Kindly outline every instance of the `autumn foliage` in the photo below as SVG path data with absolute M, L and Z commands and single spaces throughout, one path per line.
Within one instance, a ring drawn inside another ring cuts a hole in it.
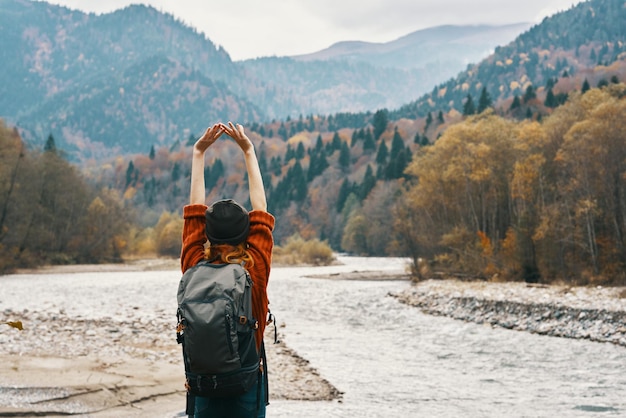
M 447 261 L 440 266 L 486 278 L 503 277 L 531 282 L 556 280 L 582 284 L 626 284 L 626 114 L 626 86 L 621 84 L 572 95 L 569 101 L 540 123 L 536 121 L 510 121 L 488 111 L 449 128 L 434 145 L 420 151 L 406 172 L 418 179 L 403 198 L 404 212 L 412 211 L 397 226 L 405 231 L 415 259 L 424 256 Z

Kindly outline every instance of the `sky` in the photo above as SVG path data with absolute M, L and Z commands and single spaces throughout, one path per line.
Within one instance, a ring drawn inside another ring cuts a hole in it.
M 145 4 L 172 15 L 203 33 L 214 43 L 223 47 L 235 61 L 257 57 L 301 55 L 319 51 L 341 41 L 389 42 L 415 31 L 441 25 L 471 25 L 480 24 L 539 23 L 546 17 L 580 3 L 580 0 L 363 0 L 136 0 L 49 0 L 48 2 L 87 12 L 106 13 L 137 3 Z

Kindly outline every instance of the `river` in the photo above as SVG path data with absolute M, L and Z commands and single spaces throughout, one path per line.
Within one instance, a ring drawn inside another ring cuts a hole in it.
M 363 281 L 329 280 L 301 277 L 311 272 L 303 267 L 274 269 L 269 292 L 272 310 L 278 317 L 278 323 L 285 322 L 284 337 L 287 344 L 307 359 L 344 394 L 342 402 L 312 403 L 274 401 L 268 410 L 273 417 L 566 417 L 626 416 L 626 349 L 614 345 L 543 336 L 425 315 L 418 310 L 401 304 L 387 294 L 411 286 L 407 281 Z M 404 261 L 400 259 L 345 258 L 346 266 L 317 268 L 314 273 L 342 271 L 396 269 Z
M 405 260 L 397 258 L 374 258 L 340 257 L 341 265 L 325 267 L 273 268 L 268 291 L 272 313 L 276 314 L 282 337 L 288 345 L 311 363 L 323 377 L 344 393 L 341 401 L 317 402 L 270 400 L 268 418 L 348 417 L 626 417 L 626 348 L 615 345 L 543 336 L 425 315 L 417 309 L 401 304 L 387 293 L 404 290 L 411 284 L 407 281 L 364 281 L 311 278 L 305 276 L 367 270 L 397 270 L 403 268 Z M 148 314 L 163 321 L 171 320 L 177 285 L 170 272 L 123 272 L 90 274 L 5 276 L 0 291 L 0 308 L 58 311 L 61 307 L 69 315 L 86 318 L 107 316 L 115 318 L 136 318 L 140 308 L 142 321 L 150 321 Z M 68 285 L 75 291 L 67 292 Z

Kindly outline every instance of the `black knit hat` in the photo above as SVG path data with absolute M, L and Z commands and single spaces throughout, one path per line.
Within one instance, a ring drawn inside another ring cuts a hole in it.
M 248 211 L 232 199 L 227 199 L 214 202 L 205 212 L 206 222 L 206 234 L 211 244 L 225 244 L 236 245 L 244 241 L 248 236 L 250 224 Z

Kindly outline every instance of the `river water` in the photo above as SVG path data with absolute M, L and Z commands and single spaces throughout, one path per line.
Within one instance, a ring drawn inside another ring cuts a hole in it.
M 273 268 L 268 291 L 272 313 L 276 315 L 282 337 L 289 347 L 308 360 L 319 373 L 344 394 L 341 401 L 317 402 L 271 400 L 267 417 L 301 418 L 321 417 L 626 417 L 626 348 L 614 345 L 536 335 L 425 315 L 417 309 L 402 304 L 387 294 L 401 291 L 411 285 L 408 281 L 365 281 L 310 278 L 305 276 L 367 270 L 396 271 L 404 267 L 405 260 L 397 258 L 374 258 L 340 257 L 342 265 L 323 267 Z M 62 310 L 79 317 L 138 318 L 139 312 L 143 321 L 150 320 L 147 313 L 160 320 L 171 320 L 178 281 L 172 279 L 173 272 L 150 272 L 7 276 L 0 279 L 0 309 Z M 71 303 L 61 301 L 68 298 L 67 285 L 73 288 Z
M 342 402 L 321 402 L 313 403 L 274 401 L 268 410 L 271 417 L 585 417 L 626 416 L 626 349 L 614 345 L 536 335 L 425 315 L 417 309 L 401 304 L 387 293 L 400 291 L 411 285 L 405 281 L 364 281 L 330 280 L 301 277 L 311 272 L 304 268 L 282 268 L 273 270 L 270 291 L 271 309 L 285 325 L 283 332 L 286 343 L 311 362 L 323 376 L 344 393 Z M 345 271 L 397 269 L 405 262 L 399 259 L 346 258 L 344 266 L 317 268 L 314 273 Z

